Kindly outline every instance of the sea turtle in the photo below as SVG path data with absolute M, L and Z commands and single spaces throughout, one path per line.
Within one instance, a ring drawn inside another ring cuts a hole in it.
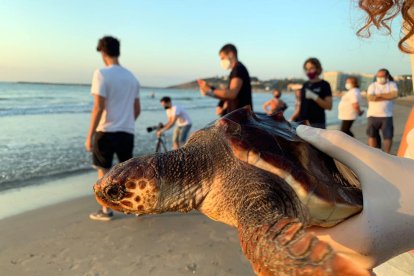
M 361 211 L 363 200 L 358 180 L 351 170 L 319 151 L 296 135 L 296 124 L 287 122 L 280 112 L 271 116 L 254 113 L 246 106 L 229 114 L 191 135 L 190 139 L 181 149 L 165 153 L 138 157 L 117 165 L 94 185 L 94 189 L 98 202 L 120 212 L 139 214 L 155 214 L 172 211 L 187 212 L 195 209 L 212 219 L 237 227 L 243 252 L 250 261 L 256 273 L 260 275 L 330 275 L 365 275 L 367 272 L 357 266 L 349 259 L 335 252 L 330 245 L 320 240 L 309 231 L 310 226 L 330 227 Z

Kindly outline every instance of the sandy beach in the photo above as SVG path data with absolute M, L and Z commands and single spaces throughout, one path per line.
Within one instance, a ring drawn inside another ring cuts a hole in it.
M 89 275 L 93 276 L 114 275 L 253 275 L 250 265 L 241 252 L 236 230 L 221 223 L 215 222 L 196 212 L 187 214 L 169 213 L 164 215 L 139 217 L 116 214 L 116 219 L 110 222 L 100 222 L 92 221 L 87 217 L 91 211 L 95 211 L 98 207 L 91 193 L 94 176 L 90 173 L 82 176 L 72 176 L 58 181 L 67 181 L 66 188 L 63 192 L 68 192 L 72 189 L 81 189 L 83 184 L 88 195 L 28 211 L 22 209 L 23 213 L 0 219 L 0 259 L 1 275 Z M 394 112 L 395 134 L 393 152 L 397 152 L 406 119 L 413 105 L 414 98 L 399 100 Z M 409 265 L 414 263 L 413 255 L 404 255 L 398 260 L 392 260 L 387 265 L 376 269 L 377 275 L 414 275 L 414 267 Z M 361 124 L 352 128 L 358 139 L 366 143 L 365 125 Z M 9 209 L 17 208 L 22 202 L 10 200 L 6 204 Z M 55 195 L 44 192 L 42 202 Z M 401 268 L 397 274 L 396 267 Z M 33 200 L 28 198 L 26 202 Z

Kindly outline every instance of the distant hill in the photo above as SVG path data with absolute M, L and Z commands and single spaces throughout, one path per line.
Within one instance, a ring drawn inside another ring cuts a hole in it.
M 206 78 L 202 79 L 204 80 L 210 85 L 217 87 L 227 86 L 228 81 L 223 77 L 211 77 L 210 78 Z M 197 80 L 195 80 L 189 82 L 171 86 L 167 87 L 169 89 L 198 89 L 198 85 Z
M 22 84 L 40 85 L 52 85 L 69 86 L 90 86 L 90 84 L 82 83 L 70 83 L 52 82 L 37 82 L 23 81 L 19 81 L 15 83 Z
M 273 89 L 286 90 L 289 84 L 302 84 L 306 81 L 302 79 L 272 79 L 263 81 L 258 79 L 257 77 L 251 77 L 251 81 L 252 89 L 256 92 L 272 91 Z M 227 87 L 228 81 L 227 77 L 212 77 L 203 79 L 210 85 L 214 86 L 218 88 L 223 87 Z M 198 89 L 198 85 L 197 80 L 184 83 L 167 87 L 169 89 Z

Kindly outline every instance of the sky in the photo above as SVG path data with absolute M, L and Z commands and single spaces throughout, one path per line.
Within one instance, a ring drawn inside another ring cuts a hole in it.
M 337 71 L 367 73 L 375 73 L 379 68 L 386 67 L 395 75 L 411 73 L 408 56 L 399 51 L 397 45 L 400 35 L 401 19 L 394 20 L 392 37 L 376 31 L 370 39 L 358 38 L 355 33 L 363 23 L 364 15 L 356 6 L 356 0 L 298 0 L 292 1 L 270 0 L 144 0 L 86 0 L 35 0 L 0 0 L 0 81 L 31 81 L 77 83 L 90 83 L 94 69 L 104 66 L 96 47 L 98 39 L 105 35 L 113 35 L 121 40 L 121 64 L 131 70 L 143 85 L 161 87 L 177 84 L 200 78 L 229 74 L 219 66 L 218 50 L 227 42 L 237 45 L 240 60 L 245 64 L 251 75 L 261 79 L 303 77 L 302 63 L 310 56 L 320 58 L 325 71 Z

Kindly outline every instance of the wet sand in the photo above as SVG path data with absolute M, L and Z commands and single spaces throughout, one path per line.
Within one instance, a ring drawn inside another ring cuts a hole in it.
M 165 215 L 136 217 L 116 213 L 116 219 L 110 222 L 91 221 L 87 216 L 99 207 L 92 196 L 83 197 L 29 211 L 0 220 L 0 261 L 1 275 L 128 275 L 253 275 L 250 265 L 241 252 L 236 230 L 218 222 L 213 221 L 196 212 L 187 214 L 169 213 Z M 376 269 L 377 275 L 414 275 L 414 256 L 407 254 Z M 411 109 L 413 101 L 395 107 L 395 140 L 393 151 L 395 153 L 401 138 L 407 116 Z M 89 183 L 93 177 L 88 173 L 84 178 L 79 176 L 62 180 L 67 182 L 84 180 L 85 189 L 89 190 L 93 183 Z M 357 138 L 366 143 L 365 125 L 358 125 L 352 128 Z M 10 200 L 7 208 L 16 208 L 22 202 Z M 79 189 L 79 184 L 72 183 L 74 188 Z

